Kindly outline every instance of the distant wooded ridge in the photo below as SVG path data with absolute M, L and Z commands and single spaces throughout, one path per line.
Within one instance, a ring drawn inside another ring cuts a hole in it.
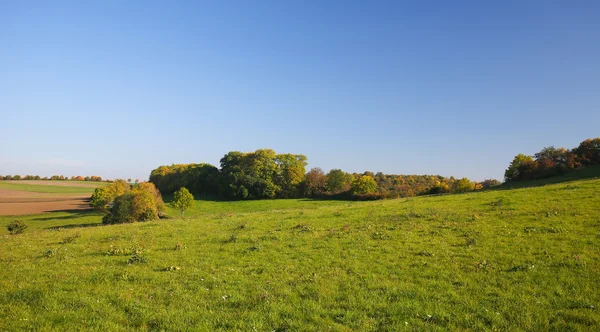
M 600 165 L 600 137 L 592 139 L 587 139 L 581 142 L 578 147 L 572 149 L 549 147 L 544 148 L 533 156 L 520 154 L 515 157 L 505 172 L 505 181 L 520 181 L 547 178 L 560 175 L 589 166 Z
M 23 176 L 19 175 L 6 175 L 4 176 L 0 175 L 0 180 L 59 180 L 81 181 L 102 182 L 111 182 L 111 180 L 104 180 L 99 176 L 85 176 L 87 177 L 79 176 L 72 176 L 70 179 L 68 176 L 60 175 L 54 175 L 50 177 L 41 177 L 38 175 L 27 175 Z
M 176 164 L 159 167 L 151 171 L 150 180 L 163 193 L 171 193 L 184 186 L 196 194 L 214 196 L 235 200 L 252 199 L 313 197 L 328 198 L 372 199 L 406 197 L 428 194 L 472 191 L 500 184 L 498 180 L 487 180 L 480 183 L 474 182 L 466 178 L 458 179 L 434 175 L 399 175 L 367 172 L 361 173 L 347 173 L 339 169 L 334 169 L 325 174 L 319 167 L 306 171 L 307 156 L 299 154 L 278 154 L 272 149 L 260 149 L 253 152 L 246 153 L 237 151 L 227 153 L 220 161 L 220 169 L 208 163 Z

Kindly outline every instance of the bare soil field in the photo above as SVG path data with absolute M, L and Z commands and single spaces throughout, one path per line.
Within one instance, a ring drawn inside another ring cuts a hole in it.
M 91 195 L 87 194 L 49 193 L 42 193 L 4 189 L 0 189 L 0 215 L 19 215 L 38 214 L 55 211 L 76 210 L 81 210 L 90 209 L 89 200 Z

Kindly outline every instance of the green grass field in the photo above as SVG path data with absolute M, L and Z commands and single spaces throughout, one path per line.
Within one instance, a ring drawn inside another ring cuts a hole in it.
M 26 180 L 24 181 L 0 181 L 0 189 L 23 191 L 38 193 L 59 194 L 92 194 L 97 187 L 106 185 L 108 183 L 98 182 L 96 183 L 92 182 L 58 181 L 34 181 Z M 48 182 L 48 184 L 41 184 L 44 182 Z
M 485 330 L 600 330 L 600 179 L 589 179 L 524 189 L 496 190 L 465 194 L 367 202 L 289 200 L 233 202 L 198 201 L 185 220 L 177 218 L 177 211 L 170 210 L 173 219 L 125 225 L 101 226 L 98 213 L 59 213 L 22 217 L 29 226 L 24 235 L 0 235 L 0 330 L 177 330 L 310 331 Z M 2 228 L 11 218 L 1 217 Z M 76 228 L 80 223 L 90 227 Z

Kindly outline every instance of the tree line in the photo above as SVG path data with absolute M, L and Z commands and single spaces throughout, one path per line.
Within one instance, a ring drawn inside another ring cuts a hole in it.
M 104 180 L 99 176 L 85 176 L 87 177 L 79 176 L 73 176 L 70 178 L 66 176 L 62 175 L 53 175 L 50 177 L 41 177 L 38 175 L 27 175 L 23 176 L 19 175 L 6 175 L 4 176 L 0 175 L 0 180 L 66 180 L 77 181 L 106 182 L 112 182 L 109 180 Z
M 253 152 L 246 153 L 237 151 L 228 152 L 220 161 L 220 169 L 208 163 L 177 164 L 161 166 L 151 171 L 149 179 L 162 193 L 172 193 L 182 187 L 186 187 L 195 194 L 214 196 L 232 200 L 311 197 L 322 198 L 336 198 L 365 200 L 386 198 L 407 197 L 429 194 L 456 193 L 476 190 L 500 184 L 498 180 L 487 180 L 481 183 L 474 182 L 466 178 L 457 179 L 453 177 L 447 178 L 437 175 L 399 175 L 367 172 L 361 173 L 348 173 L 336 168 L 326 173 L 318 167 L 306 171 L 307 157 L 301 154 L 279 154 L 270 149 L 260 149 Z
M 555 148 L 554 146 L 546 147 L 533 155 L 518 154 L 514 158 L 505 172 L 505 181 L 518 181 L 547 178 L 567 173 L 587 166 L 600 165 L 600 138 L 586 139 L 573 149 L 559 148 Z

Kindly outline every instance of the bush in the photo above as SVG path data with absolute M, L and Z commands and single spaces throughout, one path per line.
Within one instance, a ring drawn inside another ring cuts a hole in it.
M 160 192 L 153 183 L 149 182 L 141 182 L 143 183 L 138 183 L 135 188 L 134 191 L 143 191 L 147 192 L 153 196 L 155 200 L 156 208 L 158 212 L 159 216 L 163 216 L 166 210 L 166 206 L 162 198 L 162 196 Z
M 22 220 L 14 220 L 6 226 L 8 230 L 11 235 L 19 234 L 23 233 L 27 226 Z
M 96 188 L 91 198 L 90 205 L 95 209 L 101 211 L 106 211 L 107 205 L 111 203 L 115 198 L 111 190 L 108 186 L 106 187 L 100 187 Z
M 128 192 L 116 198 L 112 206 L 102 220 L 104 224 L 132 223 L 138 221 L 145 221 L 158 219 L 158 211 L 154 197 L 149 192 L 136 190 Z

